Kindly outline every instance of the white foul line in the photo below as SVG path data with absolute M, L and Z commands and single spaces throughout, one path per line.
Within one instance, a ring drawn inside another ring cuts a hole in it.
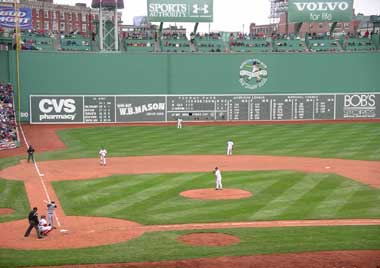
M 38 167 L 37 163 L 33 157 L 33 159 L 35 168 L 40 179 L 40 181 L 44 190 L 44 191 L 49 203 L 51 202 L 50 196 L 49 195 L 44 181 L 42 177 L 45 175 L 41 173 Z M 28 143 L 22 127 L 20 123 L 19 126 L 19 127 L 21 131 L 23 138 L 27 148 L 29 147 L 29 145 Z M 54 213 L 56 221 L 57 221 L 58 226 L 61 226 L 60 222 L 56 214 L 57 213 Z

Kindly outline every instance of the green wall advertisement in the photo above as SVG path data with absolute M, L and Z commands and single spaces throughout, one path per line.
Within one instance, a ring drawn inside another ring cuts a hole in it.
M 341 0 L 329 1 L 325 0 L 321 1 L 313 0 L 289 0 L 288 5 L 288 21 L 296 23 L 307 22 L 343 22 L 352 20 L 353 10 L 353 0 Z
M 147 0 L 147 12 L 149 21 L 154 22 L 213 22 L 213 0 Z
M 214 95 L 289 94 L 321 94 L 371 92 L 380 92 L 380 77 L 378 73 L 378 65 L 380 61 L 380 52 L 336 53 L 287 53 L 275 54 L 271 53 L 203 54 L 163 54 L 93 53 L 30 52 L 29 52 L 20 52 L 21 112 L 29 112 L 29 95 L 91 95 L 95 96 L 110 95 L 184 95 L 189 94 Z M 0 53 L 0 69 L 3 79 L 17 85 L 15 69 L 15 51 Z M 61 100 L 57 100 L 58 106 Z

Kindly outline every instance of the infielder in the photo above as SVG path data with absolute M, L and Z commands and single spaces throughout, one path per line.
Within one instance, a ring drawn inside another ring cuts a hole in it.
M 48 224 L 50 227 L 51 225 L 54 230 L 55 228 L 54 224 L 53 226 L 54 212 L 57 207 L 54 201 L 51 201 L 51 202 L 47 204 L 48 216 Z
M 216 180 L 216 189 L 214 190 L 222 190 L 223 186 L 222 188 L 222 176 L 220 171 L 218 167 L 215 167 L 214 171 L 213 172 L 215 176 Z
M 101 148 L 101 150 L 99 152 L 100 161 L 100 165 L 106 165 L 106 158 L 107 150 L 103 148 Z
M 179 117 L 177 120 L 177 127 L 178 129 L 182 128 L 182 125 L 183 119 Z
M 232 140 L 228 140 L 227 143 L 227 155 L 232 155 L 232 154 L 234 143 Z

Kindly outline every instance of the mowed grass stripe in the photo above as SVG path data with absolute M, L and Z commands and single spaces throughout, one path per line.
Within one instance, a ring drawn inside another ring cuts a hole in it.
M 53 182 L 64 208 L 68 208 L 68 214 L 79 215 L 91 215 L 123 218 L 145 224 L 167 224 L 186 223 L 267 220 L 304 219 L 347 218 L 380 218 L 379 202 L 380 196 L 380 191 L 333 174 L 307 174 L 299 172 L 285 171 L 246 171 L 244 172 L 223 172 L 223 181 L 225 188 L 238 188 L 252 192 L 253 196 L 249 198 L 237 200 L 195 200 L 180 196 L 180 192 L 187 190 L 213 187 L 215 182 L 212 174 L 206 173 L 138 175 L 118 176 L 103 179 L 109 184 L 95 184 L 102 187 L 93 191 L 104 194 L 88 201 L 89 197 L 70 199 L 70 188 L 81 188 L 82 181 L 71 181 Z M 127 182 L 121 187 L 111 187 L 114 181 L 118 186 L 123 178 Z
M 310 189 L 303 194 L 290 208 L 282 213 L 281 218 L 288 219 L 297 218 L 308 219 L 312 219 L 311 216 L 318 205 L 326 199 L 330 194 L 334 190 L 339 187 L 342 182 L 342 179 L 334 179 L 334 176 L 330 175 L 323 174 L 316 184 Z
M 323 178 L 322 176 L 314 174 L 307 174 L 293 186 L 287 189 L 283 194 L 278 196 L 270 201 L 267 205 L 259 210 L 255 215 L 257 219 L 269 219 L 273 217 L 277 217 L 287 210 L 292 206 L 307 193 L 313 189 Z
M 337 215 L 339 217 L 345 217 L 349 218 L 353 215 L 355 215 L 359 213 L 363 215 L 363 217 L 372 218 L 374 214 L 372 212 L 378 213 L 380 210 L 379 208 L 380 206 L 379 200 L 380 196 L 379 194 L 380 190 L 371 188 L 367 186 L 362 187 L 352 195 L 347 200 L 346 204 L 340 209 Z
M 126 126 L 72 129 L 59 131 L 59 134 L 69 148 L 63 151 L 42 153 L 37 156 L 42 160 L 72 158 L 96 157 L 100 147 L 105 146 L 109 152 L 109 157 L 143 155 L 154 155 L 205 154 L 225 154 L 227 140 L 231 139 L 236 143 L 234 154 L 284 155 L 295 156 L 321 157 L 372 160 L 380 160 L 380 123 L 348 123 L 326 124 L 290 124 L 256 125 L 218 126 L 186 126 L 180 130 L 173 126 L 144 126 L 130 127 Z
M 341 182 L 339 186 L 332 190 L 328 196 L 321 202 L 315 208 L 313 212 L 309 213 L 310 218 L 314 218 L 320 216 L 327 218 L 333 218 L 337 217 L 338 212 L 348 203 L 352 201 L 352 196 L 363 187 L 367 186 L 361 186 L 356 184 L 349 180 L 346 180 Z

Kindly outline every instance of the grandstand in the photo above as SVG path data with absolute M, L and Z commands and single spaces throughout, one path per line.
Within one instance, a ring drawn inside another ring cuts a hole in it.
M 127 52 L 131 53 L 138 52 L 153 52 L 155 51 L 155 47 L 157 36 L 156 31 L 153 29 L 149 29 L 137 27 L 135 27 L 129 31 L 124 33 L 123 44 L 124 42 L 124 48 Z
M 19 144 L 16 125 L 16 119 L 14 105 L 14 94 L 13 89 L 11 84 L 0 83 L 0 150 L 16 148 Z
M 196 35 L 192 34 L 192 39 L 195 46 L 195 50 L 198 52 L 225 52 L 225 45 L 224 41 L 223 41 L 220 33 L 207 33 L 203 34 L 197 33 Z
M 27 32 L 23 33 L 21 38 L 24 43 L 24 49 L 29 50 L 36 50 L 53 51 L 55 50 L 54 45 L 54 35 L 50 36 L 42 33 L 30 32 Z
M 70 34 L 68 35 L 62 35 L 60 41 L 60 49 L 63 51 L 91 51 L 91 42 L 89 39 L 85 38 L 80 35 L 76 34 Z
M 269 52 L 273 51 L 271 46 L 272 40 L 269 38 L 254 36 L 249 36 L 245 34 L 241 33 L 232 33 L 231 32 L 229 45 L 231 53 L 232 52 L 254 53 L 259 52 Z
M 361 37 L 344 36 L 341 37 L 340 42 L 341 45 L 345 51 L 372 51 L 378 49 L 378 42 L 377 44 L 375 40 L 377 36 L 376 34 L 373 39 L 374 40 L 373 42 L 371 38 L 364 37 L 360 38 Z

